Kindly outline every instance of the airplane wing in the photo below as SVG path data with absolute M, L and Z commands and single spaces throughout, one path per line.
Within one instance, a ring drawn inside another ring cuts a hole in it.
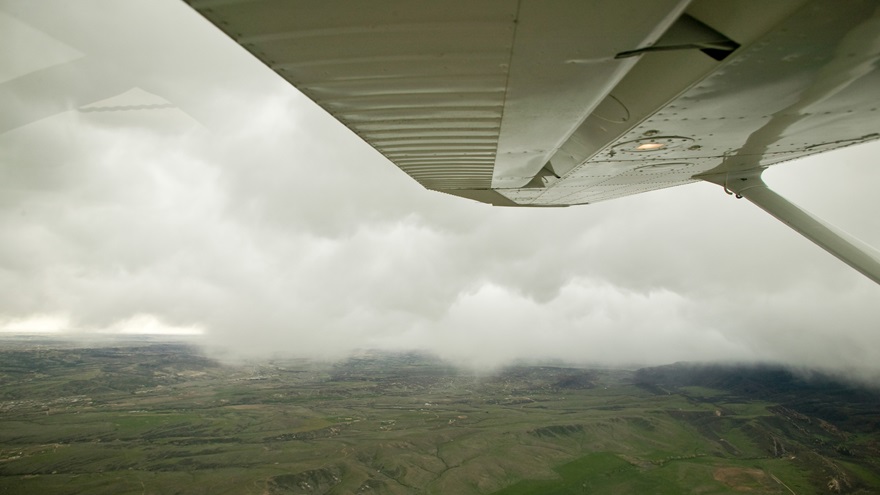
M 880 253 L 828 225 L 770 191 L 759 174 L 773 164 L 880 138 L 880 4 L 875 0 L 777 0 L 772 2 L 693 0 L 377 0 L 357 3 L 328 0 L 187 0 L 190 5 L 290 83 L 303 92 L 426 188 L 497 205 L 516 206 L 561 206 L 585 204 L 703 180 L 722 185 L 726 191 L 753 202 L 880 284 Z
M 875 71 L 877 2 L 841 0 L 756 2 L 752 1 L 613 0 L 487 1 L 455 0 L 433 1 L 391 0 L 363 2 L 265 0 L 261 1 L 192 0 L 190 4 L 244 47 L 427 188 L 500 205 L 559 206 L 590 203 L 690 182 L 699 176 L 753 169 L 879 137 L 880 72 Z
M 496 205 L 544 207 L 586 204 L 698 181 L 717 183 L 729 194 L 747 199 L 880 284 L 880 253 L 780 197 L 761 180 L 763 170 L 778 163 L 880 138 L 880 0 L 487 0 L 187 0 L 192 7 L 427 188 Z M 120 27 L 116 22 L 121 3 L 109 2 L 87 23 L 70 23 L 82 6 L 60 1 L 40 10 L 25 2 L 1 2 L 0 29 L 12 46 L 20 43 L 39 56 L 22 56 L 13 48 L 3 59 L 0 89 L 0 134 L 4 135 L 57 113 L 131 112 L 210 123 L 220 110 L 206 99 L 193 98 L 193 82 L 206 79 L 233 84 L 240 70 L 213 61 L 195 37 L 187 46 L 162 38 L 156 27 L 169 23 L 161 8 L 143 11 L 141 22 Z M 153 76 L 165 66 L 153 55 L 173 50 L 175 77 L 165 80 Z

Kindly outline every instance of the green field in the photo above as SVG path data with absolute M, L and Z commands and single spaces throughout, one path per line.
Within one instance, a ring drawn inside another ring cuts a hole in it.
M 386 493 L 497 493 L 502 494 L 643 493 L 829 493 L 829 486 L 843 493 L 879 493 L 877 415 L 862 402 L 824 405 L 827 396 L 778 393 L 777 397 L 801 397 L 804 403 L 775 400 L 770 389 L 748 398 L 724 382 L 680 384 L 681 376 L 654 378 L 643 372 L 540 366 L 517 366 L 490 376 L 478 376 L 421 355 L 366 355 L 335 364 L 290 360 L 227 365 L 208 359 L 184 345 L 131 343 L 90 347 L 11 341 L 0 352 L 0 493 L 181 494 Z

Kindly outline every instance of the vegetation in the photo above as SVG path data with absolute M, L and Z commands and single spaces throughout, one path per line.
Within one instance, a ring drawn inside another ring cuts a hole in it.
M 490 376 L 476 376 L 426 356 L 367 354 L 336 364 L 289 360 L 230 365 L 210 360 L 184 344 L 136 343 L 80 347 L 39 341 L 7 341 L 0 350 L 0 493 L 88 493 L 93 494 L 214 493 L 456 493 L 542 494 L 597 493 L 877 493 L 880 489 L 877 393 L 820 377 L 806 380 L 780 369 L 743 369 L 672 366 L 635 371 L 537 366 L 514 367 Z

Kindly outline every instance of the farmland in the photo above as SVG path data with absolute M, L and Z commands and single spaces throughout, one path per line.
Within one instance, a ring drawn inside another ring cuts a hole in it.
M 878 393 L 825 378 L 805 380 L 780 369 L 673 366 L 635 370 L 529 365 L 514 366 L 491 374 L 475 374 L 421 354 L 365 353 L 337 363 L 285 359 L 221 364 L 186 344 L 137 341 L 84 345 L 37 340 L 12 340 L 0 352 L 0 493 L 133 493 L 272 493 L 502 493 L 877 493 L 880 489 Z

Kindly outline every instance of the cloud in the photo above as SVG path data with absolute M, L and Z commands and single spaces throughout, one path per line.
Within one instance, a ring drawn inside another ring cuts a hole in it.
M 64 332 L 69 329 L 69 319 L 63 316 L 41 315 L 33 315 L 27 318 L 11 319 L 4 319 L 0 320 L 0 333 L 21 334 L 30 334 L 34 333 L 41 334 L 52 334 Z
M 496 208 L 425 190 L 338 123 L 177 2 L 118 5 L 100 25 L 127 42 L 101 49 L 101 57 L 82 78 L 121 77 L 109 62 L 128 56 L 148 74 L 139 93 L 125 87 L 98 100 L 123 95 L 175 105 L 83 112 L 72 107 L 0 135 L 0 315 L 6 322 L 57 315 L 70 328 L 99 330 L 135 327 L 200 328 L 211 348 L 253 357 L 281 353 L 335 358 L 363 348 L 423 349 L 465 364 L 490 368 L 523 358 L 614 364 L 654 364 L 682 360 L 768 361 L 841 369 L 878 363 L 879 288 L 748 203 L 730 198 L 716 186 L 696 184 L 588 206 L 559 209 Z M 871 187 L 880 179 L 880 170 L 869 165 L 878 148 L 874 143 L 771 169 L 766 180 L 793 199 L 878 246 Z M 75 49 L 93 48 L 71 21 L 29 11 L 22 2 L 13 13 L 43 18 L 37 27 L 50 26 L 77 41 Z M 151 33 L 133 28 L 140 9 L 171 19 L 161 41 L 146 41 Z M 88 14 L 84 7 L 67 12 L 74 17 Z M 160 43 L 189 48 L 169 52 Z M 194 52 L 207 54 L 194 66 Z

